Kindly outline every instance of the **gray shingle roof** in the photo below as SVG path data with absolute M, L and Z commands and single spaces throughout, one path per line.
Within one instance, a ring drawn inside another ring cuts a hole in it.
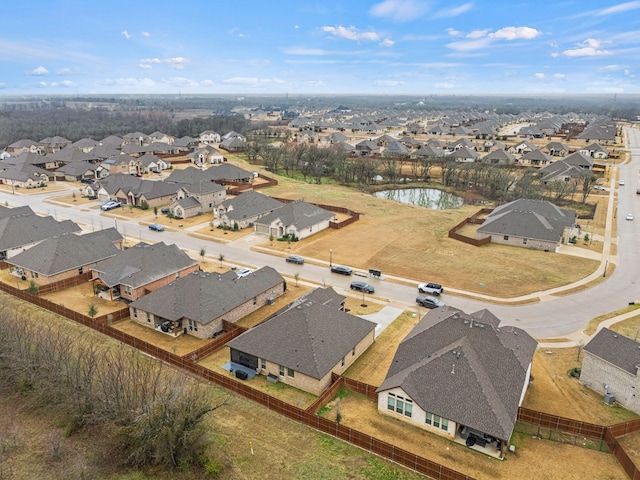
M 229 347 L 270 361 L 302 373 L 316 379 L 321 379 L 347 355 L 355 346 L 375 329 L 376 324 L 367 320 L 353 316 L 337 309 L 337 305 L 326 305 L 308 298 L 306 302 L 296 304 L 291 308 L 246 332 L 228 343 Z
M 548 201 L 525 199 L 519 199 L 496 208 L 478 229 L 478 233 L 508 235 L 531 239 L 558 242 L 562 237 L 565 228 L 575 224 L 576 215 L 575 211 L 561 209 Z
M 638 368 L 640 365 L 640 344 L 633 340 L 606 328 L 602 328 L 584 347 L 585 351 L 622 369 L 634 375 L 638 375 Z
M 32 244 L 65 233 L 77 232 L 81 230 L 79 226 L 70 220 L 59 222 L 50 216 L 42 217 L 21 210 L 19 213 L 6 216 L 0 219 L 0 251 L 6 251 L 6 250 Z
M 266 266 L 242 278 L 238 278 L 236 274 L 222 275 L 198 271 L 179 279 L 164 287 L 148 294 L 132 303 L 132 307 L 149 312 L 169 320 L 178 320 L 184 318 L 194 320 L 202 324 L 207 324 L 259 295 L 272 290 L 283 282 L 282 276 L 272 267 Z
M 78 235 L 69 233 L 64 234 L 47 239 L 10 259 L 9 263 L 38 273 L 45 276 L 51 276 L 97 262 L 112 257 L 120 251 L 114 246 L 113 241 L 108 235 L 103 236 L 95 234 L 89 235 Z
M 335 215 L 334 213 L 314 205 L 300 200 L 298 200 L 287 204 L 262 217 L 256 222 L 264 225 L 268 225 L 274 221 L 279 219 L 285 227 L 294 226 L 299 230 L 313 226 L 323 221 L 332 219 Z
M 101 262 L 93 269 L 99 273 L 100 280 L 110 287 L 122 284 L 137 288 L 197 264 L 197 262 L 191 258 L 174 244 L 168 245 L 160 242 L 152 245 L 140 243 L 131 248 L 120 252 L 115 256 Z
M 249 190 L 242 193 L 236 197 L 222 202 L 220 206 L 226 210 L 227 217 L 231 220 L 241 220 L 247 218 L 253 218 L 279 208 L 284 205 L 283 203 L 253 190 Z
M 509 439 L 513 430 L 524 385 L 528 382 L 527 371 L 533 357 L 537 342 L 524 331 L 515 327 L 499 327 L 499 320 L 490 312 L 484 310 L 470 315 L 452 307 L 441 307 L 428 312 L 400 344 L 384 381 L 377 392 L 399 387 L 424 410 L 478 430 L 500 439 Z

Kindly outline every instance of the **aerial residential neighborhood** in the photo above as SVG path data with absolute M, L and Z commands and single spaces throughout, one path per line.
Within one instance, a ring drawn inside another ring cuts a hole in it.
M 150 133 L 114 131 L 100 139 L 54 137 L 16 140 L 3 147 L 0 163 L 0 217 L 1 287 L 4 292 L 87 325 L 233 395 L 240 395 L 291 420 L 355 445 L 421 475 L 436 478 L 520 478 L 534 462 L 558 463 L 553 450 L 576 458 L 592 469 L 626 469 L 610 449 L 633 452 L 639 408 L 635 393 L 640 344 L 629 332 L 638 328 L 634 296 L 595 295 L 604 288 L 611 293 L 632 263 L 628 235 L 635 222 L 618 222 L 635 211 L 636 149 L 640 136 L 637 124 L 597 115 L 524 111 L 515 116 L 473 111 L 405 111 L 325 108 L 285 117 L 285 109 L 271 111 L 272 125 L 255 124 L 256 110 L 239 106 L 231 119 L 246 121 L 247 132 L 206 129 L 178 137 L 154 130 Z M 588 424 L 600 433 L 586 433 L 574 424 Z

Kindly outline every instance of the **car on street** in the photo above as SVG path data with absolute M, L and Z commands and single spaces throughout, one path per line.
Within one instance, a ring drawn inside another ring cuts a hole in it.
M 86 177 L 82 177 L 80 181 L 81 181 L 81 183 L 89 184 L 93 184 L 94 182 L 94 180 L 90 178 Z
M 352 273 L 352 269 L 348 267 L 336 265 L 331 267 L 331 272 L 340 274 L 345 275 L 351 275 Z
M 443 287 L 437 283 L 430 282 L 426 283 L 422 283 L 418 284 L 418 293 L 425 293 L 438 296 L 444 292 Z
M 445 306 L 445 303 L 433 297 L 423 295 L 419 295 L 416 299 L 416 303 L 421 306 L 427 308 L 431 309 Z
M 240 278 L 244 277 L 252 273 L 252 270 L 247 268 L 243 268 L 237 271 L 236 270 L 236 275 Z
M 304 258 L 300 256 L 294 255 L 286 258 L 286 262 L 290 263 L 299 264 L 301 265 L 304 264 Z
M 170 212 L 170 208 L 169 207 L 165 207 L 161 208 L 161 214 L 166 214 Z
M 365 293 L 373 294 L 375 292 L 375 288 L 371 285 L 368 283 L 361 281 L 355 281 L 350 284 L 350 289 L 352 290 L 359 291 Z
M 633 214 L 629 213 L 626 216 L 626 220 L 631 221 L 635 220 L 634 219 L 634 218 Z
M 618 184 L 620 185 L 618 186 L 624 186 L 625 184 L 625 180 L 619 180 Z
M 592 188 L 595 190 L 605 191 L 607 189 L 603 186 L 599 185 L 596 185 Z
M 157 231 L 159 232 L 164 231 L 164 226 L 163 226 L 159 224 L 150 224 L 149 227 L 150 230 Z
M 101 209 L 104 211 L 112 210 L 121 206 L 121 203 L 117 201 L 108 201 L 101 205 Z

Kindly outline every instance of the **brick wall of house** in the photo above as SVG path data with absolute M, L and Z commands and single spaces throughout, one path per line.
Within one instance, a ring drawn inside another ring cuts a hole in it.
M 283 377 L 280 374 L 280 365 L 268 360 L 266 362 L 266 368 L 260 370 L 260 374 L 267 376 L 270 373 L 279 377 L 279 381 L 315 395 L 319 395 L 329 387 L 331 383 L 332 373 L 341 374 L 349 368 L 367 349 L 372 344 L 374 340 L 375 331 L 373 331 L 358 343 L 354 349 L 355 353 L 349 352 L 345 357 L 343 366 L 342 358 L 322 379 L 317 379 L 303 374 L 298 371 L 294 371 L 293 377 L 288 375 L 289 371 L 285 368 Z
M 628 409 L 640 415 L 640 378 L 637 370 L 635 375 L 623 370 L 608 362 L 597 357 L 584 350 L 584 356 L 581 370 L 580 381 L 587 387 L 604 396 L 605 391 L 604 384 L 608 386 L 607 391 L 613 394 L 616 401 Z
M 457 423 L 448 419 L 447 431 L 426 424 L 426 412 L 422 409 L 414 402 L 412 405 L 412 416 L 410 418 L 403 414 L 388 409 L 388 394 L 391 393 L 399 397 L 406 399 L 411 399 L 401 388 L 395 388 L 378 393 L 378 409 L 380 413 L 393 417 L 433 433 L 452 439 L 456 436 Z
M 124 283 L 121 287 L 121 295 L 122 297 L 132 301 L 140 298 L 150 291 L 154 291 L 176 280 L 176 274 L 171 274 L 159 279 L 158 279 L 143 286 L 132 290 L 131 295 L 125 294 Z M 199 269 L 199 265 L 197 263 L 178 272 L 180 278 L 184 277 L 193 272 Z
M 78 276 L 80 270 L 76 269 L 67 271 L 52 276 L 48 276 L 40 275 L 36 273 L 29 270 L 23 270 L 27 280 L 33 280 L 39 285 L 47 285 Z M 83 272 L 87 272 L 91 269 L 91 265 L 83 266 Z

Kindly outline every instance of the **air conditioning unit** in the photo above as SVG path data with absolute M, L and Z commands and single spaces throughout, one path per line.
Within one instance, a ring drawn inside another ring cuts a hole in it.
M 268 297 L 267 300 L 267 304 L 270 305 L 274 304 L 274 300 L 275 301 L 273 297 Z
M 604 396 L 604 403 L 608 405 L 613 405 L 615 402 L 615 398 L 614 394 L 610 393 L 605 393 Z

